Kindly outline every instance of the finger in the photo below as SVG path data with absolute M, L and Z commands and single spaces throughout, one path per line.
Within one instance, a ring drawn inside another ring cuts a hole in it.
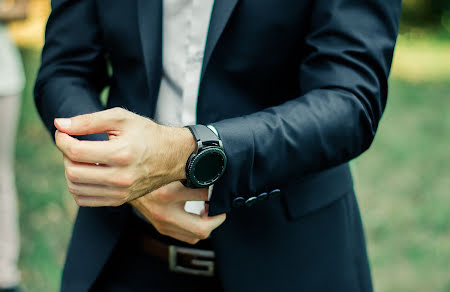
M 74 199 L 77 204 L 81 207 L 104 207 L 108 206 L 110 207 L 114 207 L 122 205 L 124 202 L 105 197 L 97 197 L 89 196 L 73 195 Z
M 110 133 L 108 132 L 119 130 L 120 126 L 120 122 L 123 121 L 126 116 L 127 111 L 123 109 L 119 108 L 114 108 L 94 113 L 81 115 L 70 118 L 58 118 L 54 120 L 54 124 L 56 128 L 62 132 L 72 135 L 85 135 L 99 133 Z
M 172 225 L 164 225 L 164 227 L 159 227 L 159 229 L 155 227 L 158 231 L 161 234 L 167 236 L 186 242 L 192 242 L 193 240 L 197 240 L 198 242 L 199 238 L 196 235 L 191 232 L 181 229 L 179 227 Z M 189 239 L 191 241 L 186 241 Z
M 134 182 L 131 176 L 128 176 L 123 174 L 121 175 L 116 167 L 107 166 L 99 165 L 86 164 L 74 162 L 64 156 L 64 162 L 66 179 L 72 183 L 85 184 L 101 185 L 117 187 L 127 188 L 131 186 Z
M 164 235 L 186 243 L 193 245 L 199 242 L 200 240 L 201 239 L 194 236 L 188 236 L 178 233 L 169 233 L 167 234 L 162 234 Z
M 203 217 L 207 217 L 209 212 L 209 204 L 205 203 L 205 206 L 203 210 L 201 211 L 200 216 Z
M 226 214 L 223 214 L 211 217 L 203 217 L 186 212 L 179 212 L 179 217 L 176 221 L 179 227 L 183 229 L 193 233 L 201 239 L 205 239 L 209 237 L 210 233 L 224 222 L 226 218 Z
M 131 204 L 135 208 L 154 226 L 157 231 L 163 235 L 169 236 L 173 238 L 176 238 L 183 241 L 188 242 L 187 238 L 188 239 L 196 239 L 195 235 L 191 232 L 180 228 L 175 224 L 164 221 L 165 222 L 157 221 L 150 209 L 148 204 L 146 204 L 145 198 L 141 198 L 132 201 Z M 174 209 L 170 209 L 166 211 L 163 211 L 165 215 L 168 215 L 169 217 L 173 217 L 173 214 L 170 213 L 174 211 L 179 212 L 181 211 Z
M 224 222 L 226 219 L 226 213 L 214 216 L 202 218 L 202 219 L 206 221 L 209 226 L 209 228 L 212 230 L 210 231 L 214 230 L 224 223 Z
M 74 195 L 90 196 L 107 197 L 118 200 L 125 200 L 128 194 L 128 190 L 124 188 L 114 187 L 102 185 L 86 184 L 74 183 L 68 180 L 67 185 L 69 192 Z
M 81 141 L 66 134 L 57 130 L 55 133 L 55 139 L 56 145 L 64 155 L 68 157 L 71 161 L 86 163 L 96 163 L 107 164 L 111 165 L 115 164 L 114 155 L 118 150 L 119 146 L 115 140 L 107 141 Z

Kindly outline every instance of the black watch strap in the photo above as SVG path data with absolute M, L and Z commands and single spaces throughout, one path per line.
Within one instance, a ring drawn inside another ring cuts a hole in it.
M 216 143 L 221 146 L 221 142 L 219 138 L 211 129 L 204 125 L 188 125 L 190 126 L 186 126 L 191 132 L 193 135 L 197 143 L 200 141 L 204 144 L 209 144 Z

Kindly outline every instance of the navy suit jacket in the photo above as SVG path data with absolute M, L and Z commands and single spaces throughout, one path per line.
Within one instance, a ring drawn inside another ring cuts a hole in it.
M 210 215 L 228 212 L 227 221 L 212 234 L 219 269 L 226 291 L 369 291 L 371 286 L 363 235 L 350 172 L 347 162 L 365 151 L 372 142 L 386 103 L 388 77 L 397 35 L 401 0 L 215 0 L 207 41 L 198 98 L 197 117 L 200 124 L 212 123 L 220 134 L 229 162 L 225 175 L 216 183 L 210 206 Z M 106 86 L 110 87 L 106 108 L 120 106 L 147 117 L 153 117 L 160 84 L 162 65 L 162 0 L 52 0 L 52 14 L 48 22 L 41 66 L 35 88 L 36 105 L 46 126 L 54 134 L 53 118 L 69 117 L 104 109 L 98 96 Z M 129 205 L 116 208 L 80 208 L 67 257 L 62 284 L 62 291 L 87 291 L 99 274 L 118 238 L 126 226 L 131 213 Z M 241 206 L 249 199 L 248 204 L 251 208 Z

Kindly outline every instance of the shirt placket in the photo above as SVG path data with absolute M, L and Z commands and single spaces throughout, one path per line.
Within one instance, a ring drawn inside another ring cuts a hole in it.
M 204 28 L 202 26 L 201 17 L 202 1 L 198 0 L 193 0 L 188 13 L 188 21 L 187 44 L 187 52 L 186 67 L 185 84 L 183 92 L 183 107 L 182 122 L 186 125 L 196 123 L 196 117 L 197 99 L 199 84 L 199 78 L 202 62 L 204 50 L 203 46 L 200 44 L 204 43 L 202 36 Z

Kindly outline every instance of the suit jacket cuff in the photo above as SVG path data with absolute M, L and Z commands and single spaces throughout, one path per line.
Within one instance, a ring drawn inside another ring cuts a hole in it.
M 225 152 L 228 160 L 227 167 L 222 177 L 215 183 L 213 193 L 211 197 L 209 208 L 209 215 L 212 216 L 228 212 L 231 208 L 231 204 L 233 197 L 237 197 L 241 194 L 247 194 L 251 193 L 251 182 L 246 174 L 249 174 L 253 167 L 253 163 L 254 141 L 252 132 L 248 125 L 247 117 L 238 117 L 225 120 L 212 124 L 217 130 L 222 141 Z

